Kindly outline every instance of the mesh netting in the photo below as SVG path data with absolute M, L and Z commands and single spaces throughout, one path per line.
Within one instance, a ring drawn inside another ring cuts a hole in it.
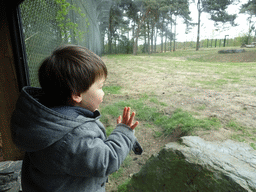
M 43 59 L 50 55 L 50 54 L 57 46 L 70 43 L 84 46 L 101 56 L 103 52 L 103 46 L 104 31 L 107 25 L 109 12 L 111 4 L 111 0 L 25 0 L 20 6 L 21 15 L 27 58 L 31 86 L 39 86 L 38 77 L 38 69 Z

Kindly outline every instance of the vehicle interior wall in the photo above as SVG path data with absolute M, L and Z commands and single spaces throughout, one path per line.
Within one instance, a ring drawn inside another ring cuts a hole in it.
M 8 10 L 4 3 L 1 0 L 0 5 L 1 9 L 0 14 L 0 131 L 2 140 L 0 142 L 2 146 L 2 155 L 0 152 L 0 160 L 13 160 L 22 159 L 22 154 L 16 147 L 12 141 L 11 137 L 10 124 L 10 118 L 15 106 L 15 104 L 19 94 L 19 91 L 15 67 L 14 58 L 11 40 L 10 32 L 8 23 L 7 14 Z

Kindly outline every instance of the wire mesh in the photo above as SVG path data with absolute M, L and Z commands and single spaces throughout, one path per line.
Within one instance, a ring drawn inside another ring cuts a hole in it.
M 113 0 L 25 0 L 20 6 L 21 19 L 23 28 L 23 33 L 26 50 L 30 81 L 31 86 L 39 87 L 38 76 L 38 69 L 43 59 L 50 55 L 51 52 L 57 47 L 63 44 L 75 44 L 84 46 L 101 56 L 103 52 L 103 46 L 104 31 L 107 27 L 109 11 Z

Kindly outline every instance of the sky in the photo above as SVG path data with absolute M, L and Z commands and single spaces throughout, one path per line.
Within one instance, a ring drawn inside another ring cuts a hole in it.
M 245 33 L 248 33 L 249 29 L 249 23 L 247 19 L 249 15 L 245 14 L 239 14 L 236 20 L 234 21 L 239 25 L 235 27 L 229 27 L 226 29 L 216 30 L 214 29 L 218 29 L 214 26 L 214 22 L 209 19 L 210 15 L 206 13 L 202 13 L 201 16 L 200 40 L 207 39 L 224 39 L 225 35 L 229 35 L 228 38 L 233 38 L 241 35 Z M 177 33 L 176 35 L 177 41 L 181 42 L 188 41 L 196 41 L 197 35 L 197 25 L 196 25 L 190 30 L 189 34 L 185 34 L 186 25 L 184 24 L 183 23 L 182 19 L 179 19 L 176 31 Z M 238 14 L 240 6 L 248 1 L 249 0 L 241 0 L 241 3 L 237 5 L 232 5 L 228 7 L 227 11 L 231 14 Z M 197 9 L 196 4 L 191 4 L 190 7 L 191 15 L 193 24 L 198 22 L 198 13 Z M 255 24 L 256 22 L 255 16 L 253 20 Z M 226 26 L 231 26 L 227 24 Z

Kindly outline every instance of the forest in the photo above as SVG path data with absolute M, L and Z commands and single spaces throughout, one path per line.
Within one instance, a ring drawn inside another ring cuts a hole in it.
M 194 40 L 196 50 L 199 50 L 200 44 L 200 28 L 201 14 L 204 12 L 210 14 L 211 18 L 215 23 L 215 25 L 224 25 L 235 26 L 239 24 L 235 20 L 238 14 L 228 14 L 226 11 L 229 5 L 241 3 L 240 1 L 232 0 L 227 0 L 223 1 L 217 0 L 196 0 L 192 1 L 186 0 L 139 0 L 135 1 L 131 0 L 123 0 L 119 1 L 115 1 L 111 7 L 109 17 L 109 26 L 106 28 L 107 40 L 105 47 L 106 52 L 109 54 L 113 53 L 114 48 L 115 52 L 132 53 L 136 56 L 138 49 L 138 40 L 143 41 L 142 52 L 148 53 L 157 52 L 157 37 L 161 37 L 160 52 L 167 51 L 175 51 L 176 45 L 176 26 L 180 23 L 177 23 L 177 17 L 182 18 L 184 23 L 186 25 L 186 29 L 185 33 L 190 33 L 191 27 L 196 26 L 198 27 L 197 35 L 197 39 Z M 249 31 L 246 31 L 246 36 L 241 41 L 239 38 L 240 43 L 248 43 L 248 39 L 252 38 L 251 34 L 255 31 L 255 27 L 252 22 L 252 17 L 255 17 L 256 9 L 256 1 L 251 1 L 251 0 L 240 7 L 240 13 L 247 13 L 249 22 L 250 22 Z M 198 23 L 192 23 L 191 18 L 190 4 L 197 4 L 198 19 Z

